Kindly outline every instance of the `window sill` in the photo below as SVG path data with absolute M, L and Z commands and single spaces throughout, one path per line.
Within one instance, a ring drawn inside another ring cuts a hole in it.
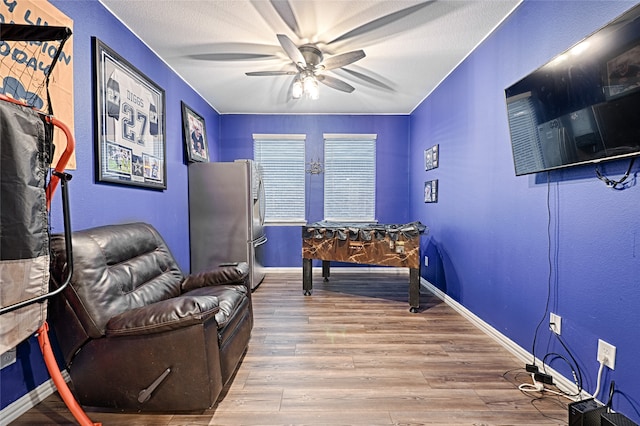
M 287 221 L 281 220 L 283 221 L 273 221 L 265 222 L 264 225 L 265 227 L 272 226 L 303 226 L 307 224 L 308 223 L 304 220 L 297 220 Z

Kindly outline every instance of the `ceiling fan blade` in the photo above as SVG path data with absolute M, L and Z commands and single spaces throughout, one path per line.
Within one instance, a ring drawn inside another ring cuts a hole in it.
M 290 75 L 294 75 L 298 73 L 297 71 L 257 71 L 255 72 L 246 72 L 245 75 L 250 76 L 271 76 Z
M 322 83 L 332 88 L 345 92 L 349 93 L 354 92 L 355 88 L 349 84 L 337 78 L 326 75 L 316 75 L 317 79 Z
M 321 65 L 325 70 L 329 70 L 342 67 L 358 61 L 366 56 L 364 50 L 358 50 L 337 55 L 327 59 Z
M 270 2 L 275 10 L 288 27 L 300 38 L 302 38 L 300 29 L 294 13 L 288 0 L 271 0 Z
M 369 22 L 354 29 L 330 41 L 328 44 L 348 39 L 356 36 L 361 35 L 385 26 L 414 13 L 432 3 L 435 0 L 430 0 L 424 2 L 381 17 Z
M 341 71 L 351 74 L 353 76 L 371 84 L 380 88 L 391 91 L 395 91 L 392 87 L 379 80 L 359 72 L 355 71 L 351 69 L 343 68 Z
M 269 54 L 249 53 L 210 53 L 206 54 L 202 54 L 190 55 L 189 57 L 193 59 L 201 60 L 214 61 L 243 61 L 258 60 L 271 59 L 278 58 L 274 55 Z
M 302 54 L 294 42 L 287 36 L 283 34 L 277 34 L 278 41 L 291 60 L 298 66 L 302 68 L 306 67 L 306 62 Z
M 279 59 L 279 55 L 281 51 L 281 47 L 275 44 L 269 45 L 250 43 L 238 43 L 231 42 L 227 43 L 210 43 L 197 46 L 184 52 L 186 57 L 194 60 L 215 61 L 246 61 Z

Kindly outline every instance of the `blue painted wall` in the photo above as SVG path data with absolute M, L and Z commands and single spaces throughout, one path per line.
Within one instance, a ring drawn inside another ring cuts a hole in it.
M 219 130 L 219 115 L 206 102 L 104 8 L 99 2 L 92 0 L 79 1 L 55 0 L 51 3 L 74 20 L 73 37 L 74 86 L 75 94 L 74 99 L 77 170 L 70 171 L 73 177 L 69 184 L 72 229 L 77 230 L 105 224 L 141 221 L 151 223 L 160 231 L 182 268 L 189 272 L 189 258 L 187 188 L 187 170 L 183 152 L 181 101 L 185 102 L 205 118 L 210 144 L 215 147 Z M 95 182 L 94 172 L 93 102 L 91 36 L 96 36 L 134 65 L 166 91 L 166 142 L 167 190 L 161 191 Z M 17 347 L 18 362 L 0 370 L 0 410 L 42 383 L 49 379 L 35 337 Z M 62 219 L 59 189 L 52 203 L 51 224 L 53 232 L 62 232 Z
M 549 309 L 562 317 L 562 337 L 583 371 L 586 391 L 594 392 L 599 364 L 596 360 L 598 338 L 617 346 L 616 369 L 605 373 L 600 398 L 606 400 L 610 380 L 615 380 L 619 393 L 614 400 L 614 407 L 637 421 L 640 417 L 640 371 L 635 360 L 640 350 L 638 327 L 640 315 L 640 217 L 637 213 L 640 195 L 636 180 L 639 168 L 636 163 L 630 188 L 622 191 L 612 190 L 595 178 L 594 166 L 585 166 L 534 176 L 515 177 L 511 152 L 504 95 L 504 89 L 628 9 L 637 2 L 585 1 L 526 1 L 411 114 L 411 172 L 412 214 L 431 228 L 430 236 L 423 242 L 424 252 L 430 259 L 430 266 L 423 270 L 423 276 L 454 299 L 531 353 L 536 326 L 542 320 L 535 352 L 541 359 L 547 352 L 557 352 L 568 358 L 560 344 L 547 330 L 549 314 L 544 311 L 550 293 Z M 440 144 L 440 167 L 425 173 L 422 157 L 423 150 L 436 143 Z M 437 204 L 424 204 L 422 198 L 424 180 L 439 179 L 439 200 Z M 629 160 L 603 164 L 605 173 L 616 179 L 624 175 Z M 557 358 L 551 365 L 569 378 L 570 371 L 565 362 Z
M 634 4 L 620 1 L 527 1 L 409 116 L 246 116 L 236 115 L 220 116 L 96 1 L 52 0 L 53 4 L 74 19 L 75 109 L 78 167 L 70 184 L 73 228 L 78 229 L 110 223 L 144 220 L 158 227 L 183 268 L 188 269 L 187 169 L 183 159 L 180 101 L 184 101 L 205 117 L 214 162 L 252 157 L 251 133 L 307 133 L 307 159 L 321 156 L 322 133 L 378 133 L 378 219 L 386 223 L 419 220 L 430 227 L 430 235 L 423 239 L 423 251 L 431 259 L 422 276 L 524 348 L 531 352 L 534 332 L 540 320 L 548 322 L 545 310 L 547 292 L 551 294 L 550 309 L 563 317 L 563 337 L 584 373 L 587 391 L 595 390 L 597 338 L 606 340 L 618 347 L 616 370 L 605 374 L 605 387 L 613 378 L 622 394 L 615 397 L 614 407 L 640 422 L 640 374 L 633 361 L 640 348 L 638 341 L 640 254 L 638 203 L 640 199 L 636 185 L 624 191 L 612 191 L 595 178 L 593 168 L 585 166 L 552 173 L 548 175 L 514 177 L 504 102 L 505 88 Z M 166 90 L 168 190 L 158 191 L 94 183 L 91 38 L 94 34 L 130 61 Z M 32 339 L 18 347 L 18 362 L 0 372 L 1 409 L 48 379 L 37 345 Z M 300 227 L 269 227 L 267 266 L 300 266 Z M 322 182 L 315 176 L 308 177 L 309 221 L 321 219 Z M 424 172 L 423 150 L 440 143 L 440 168 Z M 543 326 L 539 334 L 536 355 L 542 357 L 546 350 L 563 351 Z M 439 203 L 423 204 L 423 181 L 439 178 Z M 602 167 L 609 176 L 621 176 L 628 162 L 613 162 Z M 53 203 L 52 224 L 54 232 L 62 230 L 58 193 Z M 569 376 L 566 366 L 554 362 L 554 367 Z
M 413 220 L 409 214 L 409 194 L 407 166 L 409 162 L 409 116 L 387 115 L 383 116 L 353 115 L 221 115 L 220 158 L 224 161 L 231 161 L 238 158 L 253 158 L 253 133 L 292 134 L 306 134 L 306 161 L 323 157 L 323 133 L 358 133 L 377 134 L 376 216 L 381 223 L 403 223 Z M 265 251 L 265 265 L 272 267 L 301 267 L 301 226 L 270 226 L 265 229 L 268 240 Z M 323 219 L 323 175 L 315 175 L 307 174 L 306 189 L 307 204 L 306 218 L 309 223 Z

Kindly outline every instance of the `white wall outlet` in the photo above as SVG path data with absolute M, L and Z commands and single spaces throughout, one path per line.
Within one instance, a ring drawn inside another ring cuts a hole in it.
M 600 339 L 598 341 L 598 349 L 597 358 L 598 362 L 602 362 L 606 366 L 612 370 L 616 369 L 615 368 L 616 347 Z
M 550 313 L 550 318 L 549 327 L 551 331 L 558 335 L 561 335 L 561 317 L 558 315 L 554 313 Z
M 428 256 L 425 255 L 424 258 L 424 266 L 427 267 L 428 267 Z

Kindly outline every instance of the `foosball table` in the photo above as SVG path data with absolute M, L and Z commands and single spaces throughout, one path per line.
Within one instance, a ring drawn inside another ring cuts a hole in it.
M 409 303 L 411 312 L 417 312 L 419 307 L 420 265 L 420 237 L 428 228 L 419 222 L 413 222 L 405 224 L 351 223 L 344 223 L 323 221 L 302 226 L 303 289 L 304 296 L 312 295 L 312 259 L 322 260 L 322 276 L 326 282 L 330 277 L 330 261 L 409 268 Z

